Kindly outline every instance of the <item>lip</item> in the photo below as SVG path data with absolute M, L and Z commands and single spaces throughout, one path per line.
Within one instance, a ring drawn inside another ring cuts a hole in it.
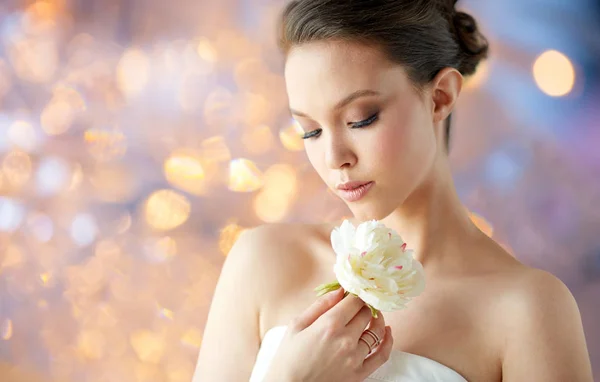
M 365 181 L 353 181 L 337 185 L 337 189 L 339 194 L 342 198 L 348 202 L 355 202 L 363 198 L 374 185 L 374 181 L 363 182 Z

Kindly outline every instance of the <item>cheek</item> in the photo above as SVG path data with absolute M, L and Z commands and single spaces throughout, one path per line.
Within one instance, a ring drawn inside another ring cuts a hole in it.
M 376 138 L 376 143 L 373 147 L 374 160 L 379 164 L 379 170 L 386 172 L 393 172 L 399 175 L 404 179 L 418 176 L 427 166 L 432 151 L 435 151 L 435 137 L 433 134 L 433 128 L 428 124 L 426 119 L 421 118 L 417 110 L 413 113 L 408 113 L 403 116 L 398 115 L 395 120 L 399 122 L 395 124 L 386 126 L 381 130 Z M 394 179 L 398 179 L 395 175 Z
M 375 144 L 372 151 L 375 156 L 378 163 L 384 168 L 392 166 L 396 168 L 407 161 L 409 154 L 409 149 L 414 143 L 413 125 L 412 116 L 407 114 L 402 110 L 386 117 L 385 125 L 376 130 Z
M 320 177 L 325 181 L 326 181 L 325 177 L 326 173 L 326 166 L 323 154 L 319 149 L 317 145 L 311 144 L 305 145 L 305 152 L 310 163 Z
M 403 158 L 405 151 L 403 148 L 405 141 L 406 135 L 401 126 L 386 126 L 378 130 L 371 145 L 371 159 L 376 166 L 382 171 L 385 171 L 391 167 L 396 168 L 398 164 L 403 162 Z

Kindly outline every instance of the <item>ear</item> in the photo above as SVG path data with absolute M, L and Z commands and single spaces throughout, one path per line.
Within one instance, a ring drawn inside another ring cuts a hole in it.
M 448 67 L 440 71 L 436 76 L 431 83 L 431 93 L 433 104 L 433 120 L 434 124 L 445 120 L 451 113 L 461 91 L 463 83 L 463 76 L 456 69 Z

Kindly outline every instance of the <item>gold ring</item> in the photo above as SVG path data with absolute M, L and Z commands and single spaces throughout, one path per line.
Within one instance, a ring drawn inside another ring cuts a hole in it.
M 376 346 L 380 344 L 381 341 L 379 337 L 372 331 L 368 329 L 367 329 L 363 332 L 366 334 L 370 335 L 374 340 L 375 341 L 373 345 L 371 346 Z
M 362 341 L 368 346 L 369 350 L 369 355 L 372 351 L 372 348 L 370 344 L 361 336 L 359 339 L 359 341 Z

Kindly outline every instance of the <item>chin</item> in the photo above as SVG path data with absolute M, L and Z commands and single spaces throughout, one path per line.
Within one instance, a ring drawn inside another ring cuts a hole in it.
M 382 205 L 383 204 L 372 202 L 364 202 L 359 205 L 348 205 L 354 217 L 361 222 L 372 220 L 381 220 L 390 215 L 394 210 L 394 208 Z

